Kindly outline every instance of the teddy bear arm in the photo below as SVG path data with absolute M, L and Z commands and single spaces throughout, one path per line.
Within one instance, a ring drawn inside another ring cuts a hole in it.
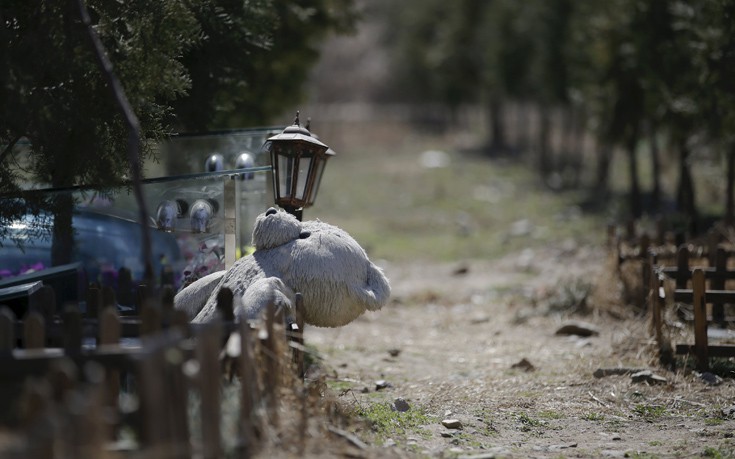
M 382 308 L 387 302 L 390 296 L 391 291 L 389 282 L 382 270 L 369 261 L 366 277 L 364 282 L 357 283 L 350 286 L 350 295 L 357 301 L 364 305 L 367 310 L 374 311 Z
M 259 318 L 267 308 L 271 304 L 283 310 L 287 317 L 293 316 L 293 307 L 295 303 L 295 293 L 279 278 L 275 277 L 261 278 L 255 282 L 245 291 L 235 312 L 236 317 L 240 320 L 254 320 Z
M 213 292 L 221 283 L 226 271 L 218 271 L 199 279 L 177 293 L 174 298 L 174 305 L 175 309 L 185 311 L 190 320 L 198 315 Z

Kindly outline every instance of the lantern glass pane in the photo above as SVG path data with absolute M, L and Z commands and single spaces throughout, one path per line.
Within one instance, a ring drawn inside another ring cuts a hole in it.
M 294 159 L 290 157 L 282 155 L 277 155 L 278 167 L 278 193 L 280 198 L 290 198 L 292 191 L 292 181 L 294 165 Z
M 302 156 L 299 161 L 298 179 L 297 185 L 296 198 L 300 200 L 306 199 L 307 188 L 310 168 L 311 167 L 312 159 L 311 157 Z
M 309 199 L 309 204 L 313 204 L 316 198 L 318 192 L 324 169 L 325 169 L 326 161 L 325 159 L 318 159 L 315 165 L 315 170 L 316 168 L 314 183 Z

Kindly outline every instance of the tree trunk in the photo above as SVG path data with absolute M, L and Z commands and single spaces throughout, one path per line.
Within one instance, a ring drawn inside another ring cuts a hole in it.
M 577 107 L 573 109 L 573 120 L 570 145 L 570 149 L 572 172 L 572 187 L 576 189 L 580 186 L 582 180 L 584 143 L 585 130 L 583 121 L 586 113 L 582 107 Z
M 595 176 L 596 180 L 594 186 L 596 196 L 601 199 L 605 199 L 608 195 L 609 173 L 612 156 L 612 147 L 608 144 L 599 144 L 598 149 L 598 157 L 596 167 L 596 172 Z
M 499 97 L 493 96 L 490 101 L 489 108 L 490 113 L 491 131 L 491 151 L 504 151 L 506 147 L 505 134 L 505 129 L 503 117 L 502 103 Z
M 522 153 L 526 149 L 528 142 L 528 129 L 529 121 L 524 102 L 519 101 L 514 105 L 516 106 L 515 115 L 515 127 L 514 132 L 515 136 L 513 148 Z
M 661 186 L 660 182 L 661 174 L 661 167 L 659 153 L 659 146 L 657 136 L 657 129 L 652 123 L 649 127 L 649 131 L 648 134 L 651 147 L 651 160 L 653 185 L 652 186 L 651 201 L 652 209 L 659 210 L 661 206 Z
M 545 178 L 551 171 L 550 144 L 550 117 L 548 108 L 543 105 L 540 109 L 539 135 L 538 156 L 538 164 L 540 175 Z
M 692 235 L 696 233 L 697 215 L 695 200 L 695 191 L 690 168 L 688 162 L 689 150 L 686 144 L 686 139 L 682 139 L 679 143 L 679 183 L 677 195 L 677 206 L 680 211 L 690 218 L 690 231 L 692 231 Z
M 53 199 L 52 207 L 54 218 L 52 233 L 51 262 L 51 266 L 56 266 L 71 263 L 72 259 L 74 242 L 74 236 L 72 223 L 73 211 L 73 198 L 70 192 L 59 192 Z
M 637 150 L 638 138 L 638 133 L 636 128 L 633 133 L 631 133 L 627 143 L 626 148 L 629 160 L 629 177 L 630 181 L 629 200 L 631 215 L 634 219 L 640 218 L 642 215 L 642 208 L 638 168 L 636 150 Z
M 522 123 L 519 129 L 520 129 L 521 135 L 519 147 L 522 151 L 532 149 L 533 145 L 534 119 L 533 112 L 533 108 L 531 104 L 524 101 L 521 106 L 521 112 L 519 120 Z
M 735 143 L 729 147 L 726 158 L 727 164 L 726 199 L 726 203 L 725 222 L 728 227 L 732 227 L 735 222 L 735 198 L 734 194 L 735 190 Z

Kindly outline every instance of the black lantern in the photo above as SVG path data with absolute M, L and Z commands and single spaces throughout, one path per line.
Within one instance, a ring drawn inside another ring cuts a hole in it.
M 302 209 L 313 205 L 327 160 L 334 152 L 326 145 L 313 136 L 305 127 L 300 126 L 298 111 L 294 120 L 294 124 L 284 129 L 281 133 L 267 139 L 263 146 L 263 150 L 269 152 L 273 169 L 273 184 L 275 203 L 301 220 Z

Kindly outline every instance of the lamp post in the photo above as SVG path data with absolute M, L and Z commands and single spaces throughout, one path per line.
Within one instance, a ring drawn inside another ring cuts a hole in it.
M 328 146 L 312 136 L 308 129 L 300 125 L 299 118 L 299 112 L 297 112 L 293 125 L 285 128 L 281 133 L 267 139 L 263 145 L 262 150 L 269 153 L 273 170 L 273 190 L 276 204 L 301 220 L 303 209 L 310 206 L 314 203 L 327 160 L 335 154 Z

